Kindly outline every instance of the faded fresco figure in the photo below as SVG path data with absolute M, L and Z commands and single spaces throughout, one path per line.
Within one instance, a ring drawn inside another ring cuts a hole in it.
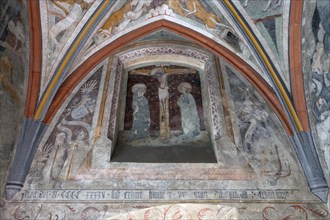
M 9 58 L 4 56 L 0 58 L 0 88 L 4 89 L 7 94 L 14 100 L 16 105 L 18 106 L 20 104 L 21 100 L 19 92 L 15 85 L 13 78 L 13 71 L 12 64 L 9 59 Z
M 169 5 L 174 11 L 182 16 L 187 17 L 187 16 L 192 14 L 203 22 L 207 28 L 214 29 L 216 29 L 216 26 L 219 25 L 221 26 L 221 21 L 219 17 L 214 14 L 207 11 L 205 9 L 198 0 L 180 0 L 182 1 L 176 0 L 171 0 L 170 2 L 169 0 Z
M 324 153 L 328 168 L 330 168 L 330 102 L 330 44 L 327 46 L 327 41 L 330 43 L 330 30 L 327 26 L 328 34 L 322 25 L 322 21 L 319 25 L 319 29 L 317 35 L 317 40 L 312 62 L 311 65 L 312 74 L 311 91 L 312 111 L 316 119 L 315 124 L 320 143 L 319 147 Z M 325 8 L 320 10 L 326 10 Z M 322 5 L 321 3 L 318 7 Z M 327 33 L 329 41 L 327 38 Z
M 145 84 L 141 83 L 137 83 L 139 84 L 135 84 L 132 88 L 133 96 L 132 109 L 133 107 L 133 123 L 132 127 L 133 133 L 132 138 L 135 139 L 140 139 L 145 138 L 149 136 L 150 118 L 149 106 L 147 98 L 144 95 L 147 89 Z
M 142 16 L 144 12 L 146 12 L 150 4 L 151 4 L 152 0 L 134 0 L 130 3 L 131 5 L 131 10 L 126 13 L 123 15 L 123 19 L 119 25 L 114 28 L 114 32 L 117 33 L 118 33 L 124 30 L 128 25 L 131 21 L 135 21 L 136 20 Z
M 265 12 L 269 10 L 270 9 L 276 9 L 276 8 L 281 6 L 282 4 L 282 0 L 267 0 L 267 4 L 265 8 L 261 11 Z M 247 7 L 250 0 L 244 0 L 243 5 L 245 7 Z
M 81 130 L 78 134 L 74 142 L 70 144 L 67 150 L 66 157 L 65 161 L 60 172 L 58 174 L 58 179 L 65 180 L 70 180 L 74 179 L 88 152 L 88 149 L 86 149 L 86 144 L 87 134 L 85 131 Z
M 66 160 L 68 153 L 67 145 L 65 143 L 66 138 L 66 134 L 63 132 L 61 132 L 57 134 L 54 147 L 55 149 L 55 153 L 53 162 L 51 170 L 51 176 L 53 179 L 57 179 L 58 178 Z
M 181 116 L 181 124 L 183 133 L 182 137 L 194 137 L 200 134 L 200 124 L 197 110 L 196 103 L 194 98 L 190 93 L 192 89 L 191 83 L 183 82 L 178 85 L 178 90 L 181 94 L 177 102 L 177 104 L 180 108 Z
M 275 131 L 269 124 L 269 114 L 264 109 L 262 105 L 259 105 L 250 100 L 249 94 L 247 93 L 245 98 L 238 110 L 238 117 L 242 125 L 247 122 L 247 128 L 243 137 L 243 154 L 248 160 L 252 168 L 260 175 L 266 177 L 268 183 L 273 186 L 277 184 L 277 181 L 281 178 L 285 178 L 291 174 L 291 169 L 287 159 L 277 144 L 282 142 L 277 136 Z
M 267 112 L 263 110 L 260 106 L 258 106 L 251 101 L 247 97 L 242 104 L 239 109 L 239 119 L 243 122 L 248 122 L 249 126 L 245 133 L 244 138 L 244 151 L 253 154 L 255 153 L 253 147 L 256 141 L 254 137 L 262 133 L 258 130 L 264 129 L 261 125 L 262 123 L 266 123 L 269 116 Z
M 49 33 L 50 38 L 52 39 L 56 46 L 60 43 L 57 39 L 57 37 L 61 32 L 65 30 L 80 19 L 83 15 L 84 11 L 88 9 L 90 6 L 90 4 L 82 0 L 76 0 L 72 5 L 70 11 L 67 10 L 56 1 L 52 0 L 52 1 L 55 5 L 61 9 L 62 9 L 66 16 L 60 21 L 50 28 Z
M 131 0 L 133 1 L 129 1 L 111 15 L 105 23 L 98 31 L 98 32 L 94 37 L 94 42 L 97 44 L 104 42 L 101 40 L 104 40 L 108 38 L 113 34 L 119 33 L 119 32 L 124 30 L 129 24 L 132 21 L 134 21 L 138 19 L 145 13 L 152 2 L 152 0 Z

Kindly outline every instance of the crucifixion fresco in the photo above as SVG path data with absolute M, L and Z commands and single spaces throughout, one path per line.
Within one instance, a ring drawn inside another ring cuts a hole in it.
M 202 99 L 201 88 L 199 76 L 196 71 L 186 68 L 172 68 L 155 67 L 151 69 L 140 69 L 131 71 L 128 76 L 125 114 L 124 131 L 129 132 L 127 141 L 146 138 L 150 137 L 169 142 L 174 139 L 181 141 L 197 137 L 201 130 L 205 130 L 204 121 Z M 143 97 L 145 103 L 137 108 L 136 95 L 133 91 L 138 87 L 143 87 Z M 135 125 L 139 122 L 136 116 L 139 111 L 151 112 L 143 118 L 148 126 L 140 126 L 138 130 Z M 140 132 L 144 135 L 135 135 Z

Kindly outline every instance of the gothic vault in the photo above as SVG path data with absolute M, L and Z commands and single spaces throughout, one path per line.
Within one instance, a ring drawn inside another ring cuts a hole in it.
M 330 4 L 323 0 L 105 0 L 12 0 L 2 0 L 0 12 L 0 159 L 0 219 L 292 219 L 329 219 L 330 119 Z

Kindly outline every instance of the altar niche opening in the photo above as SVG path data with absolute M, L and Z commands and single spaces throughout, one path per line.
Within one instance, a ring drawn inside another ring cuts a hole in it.
M 118 136 L 118 142 L 111 160 L 114 162 L 140 162 L 163 163 L 215 163 L 217 162 L 212 146 L 209 133 L 206 128 L 204 118 L 203 99 L 200 76 L 196 70 L 178 66 L 169 66 L 163 67 L 150 66 L 128 71 L 126 86 L 126 95 L 121 97 L 121 124 Z

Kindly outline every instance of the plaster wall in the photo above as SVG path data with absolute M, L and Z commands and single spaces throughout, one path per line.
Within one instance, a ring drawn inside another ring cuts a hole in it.
M 0 20 L 0 104 L 0 168 L 0 197 L 4 198 L 5 183 L 9 166 L 10 160 L 13 154 L 14 146 L 18 137 L 20 126 L 23 116 L 26 94 L 26 90 L 29 67 L 28 62 L 28 48 L 29 46 L 27 10 L 25 2 L 19 1 L 1 1 Z

